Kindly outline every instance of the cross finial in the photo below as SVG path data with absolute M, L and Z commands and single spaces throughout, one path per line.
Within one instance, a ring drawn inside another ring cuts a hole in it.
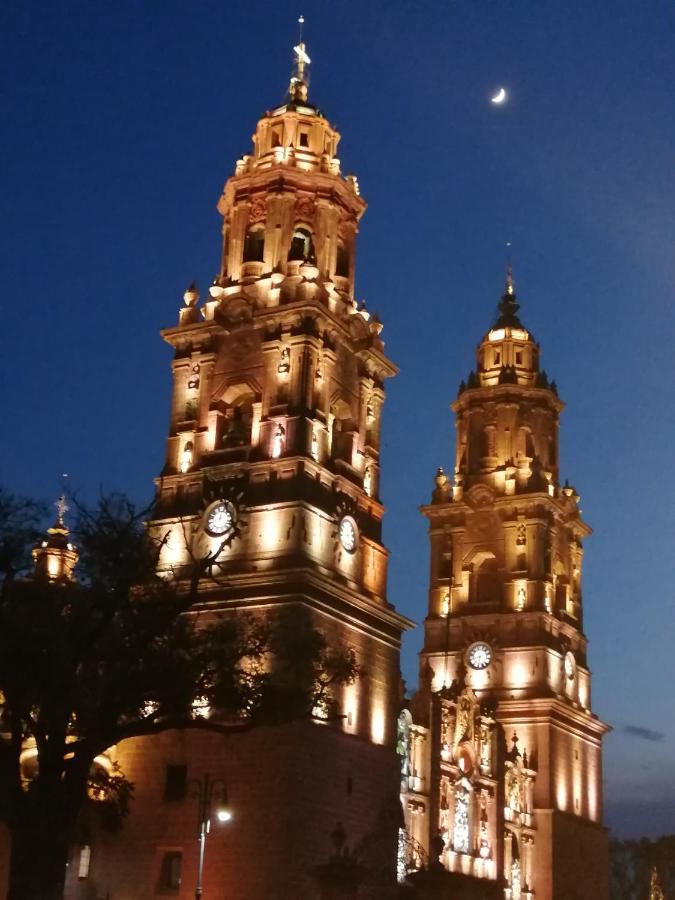
M 506 245 L 506 292 L 512 296 L 514 293 L 513 274 L 511 252 L 511 242 L 507 240 Z
M 307 52 L 303 37 L 304 16 L 300 15 L 298 19 L 298 43 L 293 47 L 294 57 L 294 62 L 293 71 L 290 84 L 290 95 L 292 100 L 298 100 L 305 101 L 307 98 L 308 80 L 308 70 L 311 60 Z
M 64 526 L 64 517 L 66 513 L 70 508 L 66 500 L 65 495 L 62 494 L 57 500 L 54 504 L 57 510 L 57 521 L 60 526 Z

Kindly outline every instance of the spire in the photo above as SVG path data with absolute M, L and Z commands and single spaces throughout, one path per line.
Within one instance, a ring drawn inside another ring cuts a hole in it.
M 292 102 L 299 102 L 303 103 L 307 101 L 309 81 L 309 66 L 311 61 L 306 49 L 306 46 L 303 40 L 303 34 L 304 16 L 301 15 L 298 20 L 299 29 L 298 32 L 298 42 L 293 48 L 294 58 L 292 75 L 290 80 L 289 91 L 289 97 Z
M 512 327 L 521 328 L 523 327 L 517 315 L 519 307 L 515 290 L 512 267 L 509 261 L 506 270 L 505 288 L 498 307 L 498 316 L 492 328 Z

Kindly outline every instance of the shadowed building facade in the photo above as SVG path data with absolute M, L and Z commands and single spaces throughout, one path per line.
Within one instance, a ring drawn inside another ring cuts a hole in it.
M 503 883 L 505 900 L 597 900 L 608 896 L 607 835 L 602 823 L 601 739 L 608 729 L 591 711 L 591 681 L 583 623 L 581 576 L 584 539 L 591 531 L 581 518 L 577 491 L 559 478 L 558 429 L 563 403 L 539 363 L 539 346 L 520 320 L 510 269 L 496 320 L 477 348 L 477 368 L 460 387 L 453 409 L 457 420 L 454 480 L 439 469 L 431 502 L 422 509 L 429 522 L 430 548 L 429 606 L 420 661 L 420 689 L 399 722 L 399 745 L 403 758 L 402 797 L 408 831 L 401 841 L 401 871 L 416 859 L 437 858 L 447 870 Z
M 302 42 L 295 49 L 296 64 L 286 103 L 261 117 L 254 134 L 252 152 L 238 161 L 217 205 L 223 219 L 223 250 L 219 273 L 202 304 L 194 286 L 185 293 L 178 325 L 162 332 L 174 351 L 171 423 L 152 530 L 166 539 L 160 565 L 180 576 L 192 553 L 203 558 L 231 535 L 212 574 L 201 583 L 197 613 L 225 610 L 270 614 L 290 608 L 302 609 L 335 644 L 351 650 L 366 674 L 341 690 L 339 724 L 307 722 L 258 729 L 234 736 L 189 731 L 127 741 L 110 753 L 136 787 L 130 815 L 117 836 L 96 835 L 81 879 L 76 852 L 69 883 L 70 896 L 107 896 L 115 900 L 194 895 L 197 865 L 197 808 L 189 782 L 205 773 L 226 781 L 233 821 L 222 827 L 214 823 L 206 846 L 204 895 L 229 900 L 284 900 L 319 896 L 314 868 L 329 859 L 344 832 L 347 844 L 393 869 L 399 819 L 396 719 L 400 703 L 399 651 L 402 630 L 410 625 L 387 601 L 387 551 L 382 544 L 379 445 L 385 381 L 397 371 L 384 352 L 380 321 L 354 300 L 356 236 L 366 206 L 354 176 L 342 177 L 336 151 L 340 135 L 308 97 L 308 56 Z

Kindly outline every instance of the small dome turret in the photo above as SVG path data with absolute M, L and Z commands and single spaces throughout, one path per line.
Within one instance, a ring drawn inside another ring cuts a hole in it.
M 539 347 L 533 336 L 523 325 L 518 315 L 519 306 L 515 289 L 511 265 L 507 269 L 505 288 L 498 307 L 497 316 L 492 326 L 483 339 L 477 351 L 478 363 L 478 379 L 480 387 L 500 384 L 519 384 L 533 386 L 543 386 L 539 373 Z
M 33 549 L 32 554 L 34 562 L 36 577 L 47 579 L 51 582 L 67 582 L 72 580 L 72 574 L 79 557 L 78 550 L 71 540 L 69 530 L 65 523 L 65 514 L 69 508 L 63 495 L 56 501 L 57 517 L 53 526 L 48 529 L 45 535 Z

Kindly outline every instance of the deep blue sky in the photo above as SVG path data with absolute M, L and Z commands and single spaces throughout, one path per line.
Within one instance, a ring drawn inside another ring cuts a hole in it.
M 671 2 L 508 2 L 424 0 L 236 4 L 213 0 L 5 3 L 0 11 L 2 266 L 0 353 L 4 403 L 0 479 L 14 490 L 52 497 L 64 470 L 85 497 L 102 485 L 146 498 L 162 462 L 169 407 L 169 352 L 157 329 L 175 322 L 183 289 L 194 277 L 205 289 L 217 271 L 220 238 L 216 199 L 262 112 L 284 98 L 297 15 L 304 11 L 312 68 L 312 95 L 341 130 L 343 170 L 356 172 L 369 206 L 359 237 L 357 291 L 384 320 L 386 348 L 402 369 L 389 388 L 384 438 L 385 539 L 392 550 L 390 597 L 402 612 L 421 621 L 426 605 L 427 545 L 419 504 L 427 501 L 437 465 L 452 466 L 453 425 L 448 406 L 472 364 L 475 345 L 489 324 L 502 286 L 505 243 L 510 240 L 523 318 L 542 345 L 544 364 L 568 405 L 562 425 L 562 473 L 581 491 L 584 514 L 596 531 L 587 544 L 584 596 L 596 711 L 616 728 L 606 743 L 607 818 L 624 833 L 675 832 L 675 571 L 673 369 L 675 270 L 675 8 Z M 403 661 L 409 685 L 415 682 L 419 631 L 407 640 Z M 509 104 L 497 109 L 487 100 L 497 84 L 510 90 Z

